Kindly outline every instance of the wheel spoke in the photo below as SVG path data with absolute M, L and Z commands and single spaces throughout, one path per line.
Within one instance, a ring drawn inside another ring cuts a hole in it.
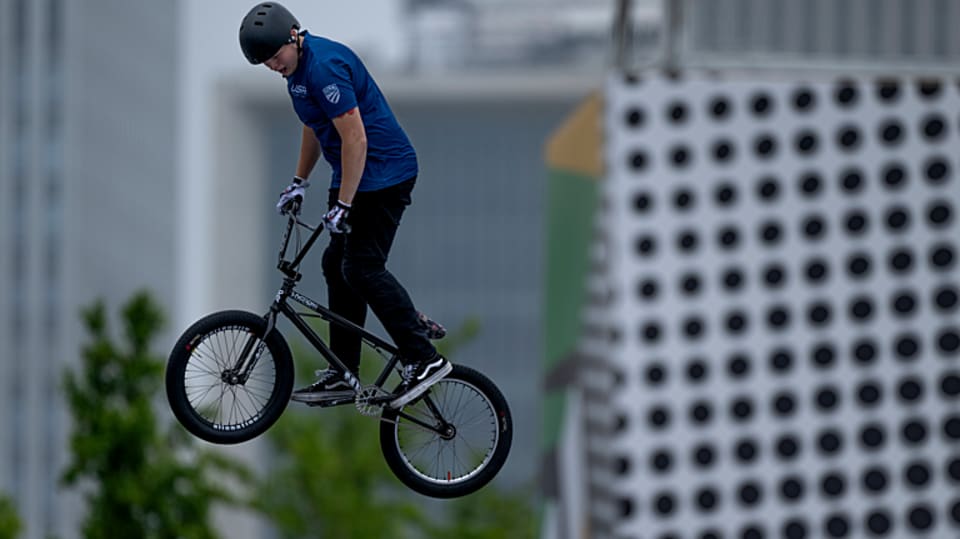
M 211 424 L 228 430 L 245 424 L 261 415 L 273 396 L 277 379 L 276 367 L 269 351 L 265 350 L 258 363 L 243 385 L 231 385 L 222 380 L 222 373 L 234 367 L 245 345 L 254 333 L 248 327 L 234 326 L 224 326 L 204 335 L 194 348 L 187 362 L 183 379 L 188 402 L 198 414 Z M 258 340 L 255 346 L 262 342 Z
M 446 485 L 468 481 L 487 465 L 496 449 L 498 434 L 498 424 L 493 404 L 480 390 L 463 380 L 448 377 L 432 387 L 427 398 L 403 410 L 404 414 L 398 417 L 394 433 L 401 458 L 412 472 L 426 482 Z M 442 420 L 456 428 L 456 435 L 449 440 L 435 433 L 425 433 L 421 427 L 412 422 L 411 417 L 429 424 Z M 432 412 L 427 404 L 427 399 L 433 402 L 437 413 Z

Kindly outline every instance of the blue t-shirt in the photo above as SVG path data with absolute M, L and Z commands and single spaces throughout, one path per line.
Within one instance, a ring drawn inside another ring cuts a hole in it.
M 405 133 L 401 128 L 378 86 L 357 55 L 343 44 L 304 32 L 302 52 L 297 69 L 287 79 L 288 90 L 292 99 L 294 109 L 302 123 L 314 131 L 320 143 L 324 157 L 332 168 L 332 188 L 338 188 L 342 177 L 341 154 L 342 142 L 332 120 L 357 106 L 365 128 L 368 148 L 365 166 L 358 191 L 376 191 L 407 180 L 419 174 L 416 153 Z

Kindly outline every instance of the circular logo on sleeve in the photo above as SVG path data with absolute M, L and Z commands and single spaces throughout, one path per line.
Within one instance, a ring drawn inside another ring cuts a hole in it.
M 340 92 L 338 86 L 335 84 L 331 84 L 321 89 L 324 95 L 328 101 L 334 104 L 338 104 L 340 97 Z

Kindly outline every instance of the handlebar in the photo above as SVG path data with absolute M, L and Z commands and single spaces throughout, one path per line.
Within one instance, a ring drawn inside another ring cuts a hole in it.
M 302 198 L 298 196 L 288 201 L 281 209 L 282 214 L 298 215 L 300 212 L 302 204 Z

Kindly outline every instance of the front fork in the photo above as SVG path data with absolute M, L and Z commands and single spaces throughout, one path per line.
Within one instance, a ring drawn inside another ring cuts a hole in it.
M 231 385 L 241 385 L 245 384 L 260 358 L 266 346 L 266 338 L 274 329 L 279 308 L 279 304 L 276 300 L 264 317 L 267 322 L 267 326 L 262 339 L 258 338 L 255 334 L 251 333 L 243 347 L 235 365 L 230 369 L 223 372 L 221 376 L 223 381 Z

